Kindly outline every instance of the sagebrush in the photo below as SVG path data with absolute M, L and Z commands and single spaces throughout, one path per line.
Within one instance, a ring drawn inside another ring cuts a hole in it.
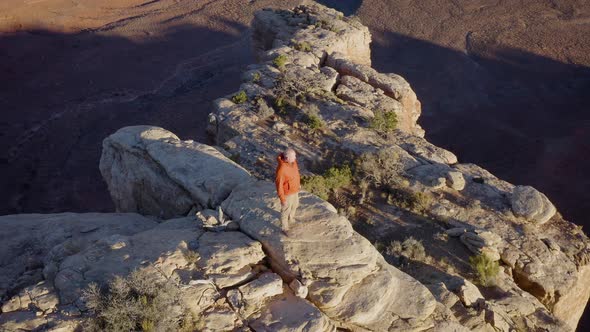
M 376 131 L 381 134 L 386 134 L 391 132 L 396 129 L 398 122 L 397 116 L 394 112 L 390 111 L 384 111 L 378 110 L 374 112 L 374 117 L 370 121 L 369 126 Z
M 116 276 L 108 285 L 107 289 L 101 290 L 97 284 L 91 284 L 83 293 L 83 298 L 92 316 L 87 323 L 84 331 L 107 331 L 118 332 L 141 331 L 192 331 L 196 323 L 193 318 L 183 306 L 180 300 L 180 288 L 172 282 L 157 281 L 147 272 L 143 270 L 136 270 L 127 277 Z
M 341 167 L 332 167 L 326 171 L 323 175 L 319 175 L 303 176 L 301 180 L 303 188 L 325 200 L 327 200 L 331 191 L 335 192 L 342 187 L 352 184 L 352 172 L 349 166 L 346 165 Z
M 491 286 L 495 283 L 496 277 L 500 271 L 499 262 L 492 259 L 484 253 L 482 253 L 477 255 L 469 257 L 469 263 L 476 273 L 478 278 L 479 283 L 484 286 Z
M 231 98 L 232 102 L 236 103 L 237 104 L 241 104 L 247 102 L 248 100 L 247 94 L 243 91 L 244 90 L 240 91 Z

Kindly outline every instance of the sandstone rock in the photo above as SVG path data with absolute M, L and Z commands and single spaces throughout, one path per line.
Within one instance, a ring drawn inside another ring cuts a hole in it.
M 203 207 L 212 207 L 218 205 L 236 185 L 250 179 L 247 171 L 233 163 L 227 163 L 229 159 L 213 148 L 193 141 L 181 141 L 173 134 L 161 128 L 144 126 L 122 128 L 104 140 L 100 168 L 116 206 L 119 211 L 144 213 L 167 218 L 185 215 L 195 203 Z M 213 168 L 218 172 L 209 172 Z
M 446 174 L 446 182 L 448 186 L 456 190 L 460 191 L 464 189 L 465 185 L 465 180 L 461 172 L 451 171 Z
M 308 290 L 306 286 L 303 284 L 297 279 L 293 279 L 289 284 L 289 288 L 293 291 L 294 295 L 301 298 L 306 298 L 308 294 Z
M 368 84 L 374 88 L 382 90 L 384 94 L 399 102 L 403 109 L 403 111 L 398 110 L 397 112 L 400 129 L 408 133 L 421 137 L 424 135 L 424 131 L 416 122 L 421 112 L 421 105 L 407 81 L 398 75 L 392 74 L 383 74 L 379 73 L 369 66 L 356 63 L 346 57 L 346 55 L 339 53 L 332 53 L 327 56 L 326 64 L 335 69 L 342 75 L 351 76 L 359 80 Z M 348 84 L 355 88 L 359 87 L 367 98 L 366 92 L 371 89 L 351 80 L 347 80 Z M 352 101 L 349 91 L 343 88 L 339 92 Z M 358 101 L 362 101 L 364 97 L 359 97 Z M 381 103 L 377 100 L 373 99 L 373 102 Z M 368 101 L 371 99 L 364 99 Z
M 206 232 L 199 239 L 199 247 L 197 251 L 201 258 L 197 264 L 204 272 L 206 277 L 211 278 L 219 288 L 223 288 L 243 282 L 253 278 L 254 274 L 251 267 L 262 260 L 265 256 L 260 243 L 253 240 L 241 232 L 224 232 L 220 233 Z
M 283 282 L 280 276 L 274 273 L 268 272 L 262 274 L 252 281 L 235 289 L 228 291 L 227 297 L 232 306 L 244 317 L 248 317 L 257 312 L 273 297 L 283 293 Z
M 238 327 L 243 325 L 236 313 L 231 308 L 226 302 L 219 304 L 217 303 L 212 307 L 206 310 L 199 321 L 199 326 L 198 331 L 209 332 L 229 332 L 233 331 Z
M 195 317 L 199 317 L 203 312 L 206 309 L 218 300 L 220 296 L 215 286 L 211 281 L 205 280 L 192 280 L 186 285 L 181 285 L 180 298 L 183 304 L 190 312 Z
M 296 44 L 303 41 L 309 43 L 312 47 L 311 53 L 320 59 L 334 52 L 342 52 L 348 58 L 355 62 L 370 65 L 371 61 L 369 45 L 371 41 L 371 36 L 368 29 L 361 24 L 347 24 L 341 20 L 343 13 L 314 3 L 310 3 L 291 14 L 284 15 L 270 10 L 257 12 L 252 24 L 254 49 L 257 50 L 258 57 L 264 60 L 266 51 L 271 48 L 276 48 L 289 43 Z M 310 28 L 301 29 L 306 26 Z
M 67 257 L 59 266 L 59 271 L 55 277 L 54 284 L 60 294 L 60 303 L 67 304 L 73 303 L 79 300 L 81 291 L 93 282 L 103 286 L 115 275 L 125 276 L 135 269 L 144 268 L 149 269 L 156 280 L 171 277 L 176 270 L 185 268 L 190 264 L 185 255 L 188 249 L 186 244 L 197 238 L 203 232 L 195 226 L 192 218 L 181 218 L 180 220 L 188 220 L 187 224 L 171 219 L 172 226 L 164 223 L 152 229 L 130 236 L 119 236 L 117 242 L 124 240 L 127 245 L 115 248 L 112 247 L 110 238 L 100 240 L 80 253 Z
M 0 297 L 9 291 L 17 294 L 26 287 L 36 284 L 44 278 L 48 281 L 52 281 L 60 263 L 68 256 L 84 250 L 95 241 L 113 234 L 131 235 L 148 229 L 158 224 L 154 221 L 136 214 L 96 213 L 61 213 L 59 214 L 27 214 L 0 216 L 0 227 L 2 231 L 2 241 L 0 241 L 0 283 Z M 9 306 L 22 308 L 28 305 L 10 302 Z M 7 306 L 3 311 L 9 311 Z
M 446 286 L 443 282 L 439 282 L 439 283 L 428 285 L 429 289 L 435 297 L 438 302 L 442 303 L 445 307 L 450 308 L 454 306 L 459 300 L 458 296 L 448 290 Z
M 421 158 L 431 163 L 438 164 L 449 164 L 449 165 L 457 163 L 457 157 L 451 152 L 436 146 L 432 144 L 420 137 L 406 135 L 399 138 L 402 143 L 398 143 L 398 145 L 415 157 Z
M 542 224 L 548 221 L 556 213 L 556 209 L 546 196 L 530 186 L 515 186 L 511 199 L 512 209 L 516 215 L 523 217 L 537 224 Z
M 467 280 L 463 279 L 463 284 L 459 286 L 456 290 L 458 296 L 462 303 L 467 307 L 479 307 L 483 305 L 485 301 L 484 297 L 476 286 L 472 283 Z
M 255 331 L 268 332 L 295 332 L 299 331 L 320 332 L 335 332 L 336 328 L 332 322 L 316 307 L 306 300 L 295 296 L 286 292 L 265 306 L 262 310 L 259 318 L 254 319 L 250 324 Z
M 312 195 L 302 192 L 300 196 L 300 208 L 296 225 L 291 228 L 289 238 L 280 234 L 278 203 L 273 184 L 261 181 L 253 185 L 241 186 L 233 191 L 229 198 L 222 204 L 223 211 L 241 224 L 240 228 L 246 233 L 261 242 L 270 259 L 274 270 L 288 280 L 299 276 L 314 276 L 309 281 L 309 298 L 330 317 L 353 325 L 364 326 L 368 328 L 382 328 L 391 324 L 392 320 L 385 320 L 381 313 L 388 311 L 405 318 L 425 319 L 432 312 L 435 302 L 429 291 L 422 285 L 402 272 L 388 265 L 369 242 L 354 232 L 346 219 L 338 215 L 334 207 Z M 298 223 L 306 227 L 297 227 Z

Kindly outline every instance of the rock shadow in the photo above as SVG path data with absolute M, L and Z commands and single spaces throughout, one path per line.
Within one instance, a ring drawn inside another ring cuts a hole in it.
M 234 91 L 239 84 L 241 74 L 246 65 L 255 62 L 250 51 L 247 26 L 235 22 L 213 18 L 227 28 L 217 32 L 201 26 L 179 25 L 158 36 L 147 35 L 139 40 L 133 40 L 100 30 L 89 30 L 71 34 L 42 30 L 3 34 L 0 39 L 0 105 L 3 115 L 0 125 L 0 170 L 3 174 L 0 184 L 2 188 L 0 214 L 35 212 L 50 213 L 65 211 L 79 212 L 86 211 L 108 212 L 115 210 L 98 169 L 102 140 L 120 128 L 128 125 L 147 124 L 170 129 L 182 138 L 206 142 L 205 126 L 212 100 Z
M 347 16 L 355 14 L 358 9 L 362 4 L 362 0 L 317 0 L 317 2 L 325 6 L 333 8 L 341 12 Z

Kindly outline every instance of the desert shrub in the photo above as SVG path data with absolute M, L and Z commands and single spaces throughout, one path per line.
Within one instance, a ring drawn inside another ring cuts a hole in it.
M 308 191 L 316 195 L 322 199 L 327 201 L 329 193 L 329 189 L 326 184 L 326 181 L 324 177 L 320 175 L 313 175 L 309 176 L 302 176 L 301 181 L 303 188 Z
M 342 187 L 349 185 L 352 181 L 352 171 L 348 165 L 345 165 L 339 168 L 332 167 L 325 172 L 324 177 L 326 180 L 326 184 L 329 189 L 336 190 Z
M 261 77 L 260 73 L 259 72 L 255 72 L 252 77 L 252 82 L 256 83 L 260 81 Z
M 274 66 L 280 69 L 283 69 L 287 61 L 287 56 L 283 54 L 280 54 L 273 59 L 273 62 Z
M 424 246 L 423 246 L 422 242 L 410 236 L 402 242 L 396 241 L 392 241 L 387 248 L 387 254 L 395 256 L 403 256 L 416 261 L 425 261 L 427 257 Z
M 386 134 L 392 132 L 397 126 L 398 121 L 395 113 L 391 111 L 387 112 L 379 110 L 376 110 L 374 116 L 370 121 L 369 127 L 374 130 L 381 134 Z
M 499 265 L 498 261 L 494 261 L 488 256 L 484 253 L 483 253 L 469 257 L 469 263 L 476 273 L 478 278 L 479 283 L 484 286 L 490 286 L 494 284 L 496 276 L 499 272 Z
M 311 45 L 306 41 L 301 41 L 303 42 L 298 42 L 294 44 L 294 48 L 299 51 L 310 52 L 311 50 Z
M 402 209 L 411 211 L 418 214 L 422 215 L 426 215 L 432 203 L 432 197 L 430 194 L 423 192 L 414 192 L 406 189 L 402 189 L 394 188 L 388 193 L 387 200 L 388 204 L 394 205 Z
M 125 278 L 117 276 L 109 284 L 107 290 L 103 292 L 96 284 L 91 284 L 83 293 L 83 297 L 89 310 L 92 314 L 92 318 L 88 322 L 85 330 L 92 331 L 112 331 L 116 332 L 141 331 L 176 331 L 188 328 L 188 325 L 194 325 L 193 319 L 182 306 L 179 300 L 180 290 L 173 282 L 157 282 L 146 270 L 137 270 Z
M 248 99 L 247 95 L 246 95 L 245 91 L 241 90 L 231 98 L 232 102 L 239 104 L 245 103 Z
M 327 200 L 331 191 L 335 192 L 341 187 L 349 185 L 352 181 L 352 172 L 349 166 L 347 165 L 339 168 L 337 167 L 332 167 L 326 171 L 323 175 L 319 175 L 303 176 L 301 180 L 303 188 L 325 200 Z
M 310 129 L 315 130 L 322 128 L 325 125 L 319 115 L 312 113 L 306 113 L 305 116 L 304 122 L 308 125 Z
M 378 187 L 391 188 L 402 187 L 405 179 L 401 175 L 404 171 L 403 165 L 400 161 L 400 158 L 397 152 L 391 148 L 385 148 L 376 152 L 362 154 L 355 162 L 355 172 L 358 177 Z

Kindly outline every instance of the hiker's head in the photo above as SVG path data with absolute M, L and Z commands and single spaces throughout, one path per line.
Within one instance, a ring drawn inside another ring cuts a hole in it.
M 296 158 L 296 154 L 294 150 L 291 148 L 289 148 L 284 151 L 284 155 L 285 161 L 290 162 L 290 163 L 295 162 Z

